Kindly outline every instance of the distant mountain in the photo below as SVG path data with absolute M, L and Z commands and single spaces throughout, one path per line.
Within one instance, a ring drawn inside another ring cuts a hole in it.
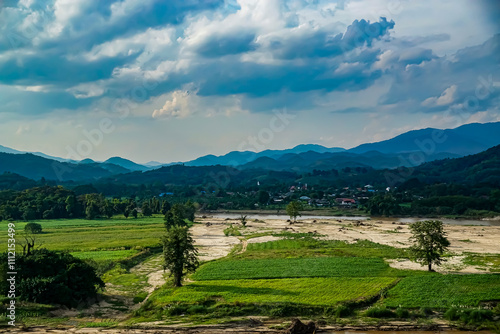
M 166 164 L 156 161 L 152 161 L 148 162 L 144 164 L 141 164 L 147 167 L 151 167 L 152 168 L 156 167 L 160 167 L 164 165 L 166 165 Z
M 361 154 L 357 154 L 349 152 L 327 153 L 321 153 L 310 151 L 298 154 L 286 154 L 276 159 L 268 157 L 261 157 L 244 165 L 238 166 L 238 169 L 266 169 L 278 171 L 309 172 L 315 170 L 323 170 L 340 169 L 348 167 L 361 167 L 377 169 L 390 169 L 400 167 L 415 167 L 412 158 L 412 153 L 388 154 L 384 154 L 376 151 L 372 151 Z M 454 158 L 459 156 L 447 153 L 439 153 L 426 156 L 424 162 L 447 158 Z
M 146 166 L 142 165 L 141 165 L 129 160 L 119 157 L 113 157 L 103 162 L 106 164 L 111 164 L 119 166 L 131 171 L 145 171 L 150 169 L 152 169 Z
M 13 149 L 0 145 L 0 153 L 6 153 L 15 154 L 19 154 L 23 153 L 23 152 Z
M 77 164 L 57 161 L 37 156 L 33 154 L 16 154 L 0 153 L 0 174 L 6 172 L 14 173 L 30 179 L 37 180 L 44 178 L 48 180 L 65 181 L 79 181 L 94 180 L 113 175 L 117 173 L 107 170 L 114 167 L 108 166 L 108 169 L 102 167 L 101 164 Z M 115 166 L 122 171 L 122 167 Z
M 280 150 L 267 150 L 256 153 L 257 152 L 245 151 L 233 151 L 225 155 L 220 156 L 210 155 L 203 156 L 197 159 L 184 163 L 187 166 L 206 166 L 219 165 L 232 166 L 234 167 L 246 164 L 260 158 L 266 157 L 276 159 L 288 154 L 298 154 L 313 151 L 311 152 L 324 153 L 342 152 L 346 149 L 336 147 L 332 148 L 328 148 L 320 145 L 312 144 L 307 145 L 303 144 L 290 149 Z
M 45 158 L 54 160 L 62 162 L 74 162 L 74 161 L 57 157 L 50 156 L 40 152 L 28 152 L 20 151 L 13 149 L 0 145 L 0 153 L 19 154 L 23 154 L 28 153 Z
M 500 122 L 482 124 L 478 123 L 464 125 L 454 129 L 440 130 L 432 128 L 410 131 L 388 140 L 374 143 L 363 144 L 347 151 L 360 154 L 372 151 L 377 151 L 382 153 L 391 154 L 420 151 L 426 154 L 449 153 L 463 156 L 478 153 L 496 145 L 500 144 Z

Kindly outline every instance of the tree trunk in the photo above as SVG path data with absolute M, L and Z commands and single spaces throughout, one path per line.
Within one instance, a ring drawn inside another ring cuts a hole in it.
M 174 283 L 175 287 L 180 287 L 182 286 L 181 282 L 182 278 L 182 276 L 178 274 L 174 274 Z
M 428 264 L 428 271 L 432 271 L 432 264 L 430 261 Z

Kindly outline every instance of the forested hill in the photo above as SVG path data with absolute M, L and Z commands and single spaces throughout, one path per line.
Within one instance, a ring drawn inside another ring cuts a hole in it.
M 55 180 L 62 182 L 72 180 L 72 181 L 95 180 L 99 178 L 106 177 L 119 173 L 129 172 L 129 170 L 113 164 L 76 164 L 56 161 L 31 154 L 18 154 L 0 153 L 0 173 L 9 172 L 15 173 L 34 180 L 39 180 L 43 178 L 50 180 Z
M 430 183 L 440 182 L 447 183 L 472 184 L 484 183 L 493 186 L 500 186 L 500 144 L 480 153 L 460 158 L 452 159 L 446 159 L 430 162 L 419 166 L 415 168 L 414 176 L 423 182 Z

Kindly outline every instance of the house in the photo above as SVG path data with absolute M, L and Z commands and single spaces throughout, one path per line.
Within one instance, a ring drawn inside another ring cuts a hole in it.
M 336 198 L 336 200 L 337 204 L 342 205 L 348 205 L 348 206 L 352 205 L 356 205 L 356 200 L 348 198 Z

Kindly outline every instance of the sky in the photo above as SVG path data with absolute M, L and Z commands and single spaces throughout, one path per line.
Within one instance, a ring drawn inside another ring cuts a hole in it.
M 496 0 L 190 0 L 0 0 L 0 145 L 23 151 L 37 151 L 60 157 L 79 160 L 89 158 L 100 161 L 117 155 L 141 163 L 187 161 L 206 154 L 221 155 L 234 150 L 286 149 L 301 144 L 318 144 L 330 147 L 351 148 L 363 143 L 384 140 L 411 130 L 430 127 L 454 128 L 467 123 L 500 121 L 500 6 Z

